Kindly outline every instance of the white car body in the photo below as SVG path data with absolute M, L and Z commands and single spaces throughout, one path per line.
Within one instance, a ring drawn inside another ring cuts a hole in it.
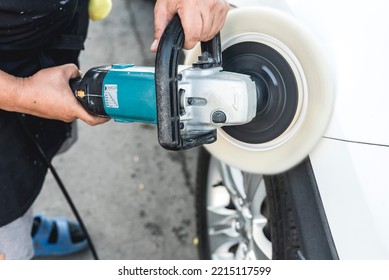
M 306 0 L 248 0 L 246 1 L 229 1 L 235 7 L 262 6 L 272 8 L 288 14 L 309 29 L 326 51 L 333 70 L 332 75 L 335 87 L 335 102 L 331 120 L 324 135 L 309 155 L 334 243 L 340 259 L 389 259 L 389 187 L 387 179 L 389 152 L 389 89 L 385 83 L 389 78 L 389 36 L 388 32 L 389 22 L 389 2 L 382 0 L 363 1 L 329 0 L 318 1 Z M 260 20 L 254 24 L 262 24 Z

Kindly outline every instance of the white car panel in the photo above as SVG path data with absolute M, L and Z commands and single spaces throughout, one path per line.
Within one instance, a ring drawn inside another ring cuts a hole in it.
M 311 161 L 331 231 L 340 259 L 389 259 L 389 221 L 388 217 L 389 205 L 388 167 L 389 149 L 381 146 L 351 143 L 329 139 L 323 139 L 315 150 L 310 156 Z
M 389 129 L 385 129 L 389 123 L 388 105 L 389 101 L 389 87 L 387 87 L 389 58 L 389 39 L 388 35 L 389 18 L 387 14 L 389 10 L 389 2 L 384 0 L 366 1 L 316 1 L 290 0 L 289 4 L 293 13 L 307 24 L 304 24 L 315 33 L 333 56 L 333 62 L 337 87 L 335 108 L 333 120 L 327 131 L 326 136 L 354 141 L 381 144 L 389 144 Z

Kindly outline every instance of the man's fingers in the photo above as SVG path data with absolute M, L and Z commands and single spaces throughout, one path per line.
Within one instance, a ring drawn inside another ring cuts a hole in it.
M 204 20 L 202 15 L 200 11 L 191 11 L 186 8 L 186 9 L 179 10 L 178 12 L 184 32 L 185 36 L 184 48 L 187 49 L 192 49 L 197 43 L 197 42 L 201 41 L 202 32 L 204 24 Z
M 212 39 L 222 28 L 224 24 L 227 13 L 228 13 L 229 7 L 227 2 L 223 0 L 219 0 L 219 2 L 214 2 L 212 6 L 207 9 L 202 11 L 203 15 L 203 23 L 204 23 L 202 31 L 201 41 L 207 41 Z M 214 13 L 210 13 L 211 10 Z
M 150 48 L 152 52 L 156 52 L 158 47 L 159 41 L 161 37 L 163 32 L 168 24 L 171 20 L 173 18 L 174 14 L 169 6 L 169 2 L 159 1 L 157 1 L 157 2 L 154 9 L 154 40 Z
M 153 43 L 151 45 L 150 50 L 155 53 L 157 51 L 159 43 L 159 39 L 154 39 Z
M 74 109 L 76 110 L 75 114 L 77 117 L 79 119 L 83 121 L 89 125 L 94 126 L 107 122 L 111 119 L 110 118 L 106 118 L 94 116 L 87 112 L 83 106 L 78 102 L 76 103 L 79 103 L 75 106 L 78 106 Z
M 150 47 L 151 51 L 156 52 L 157 50 L 160 39 L 164 30 L 177 12 L 180 17 L 185 36 L 184 49 L 192 49 L 199 41 L 207 41 L 213 38 L 220 30 L 224 24 L 224 21 L 229 8 L 228 2 L 225 0 L 157 0 L 154 11 L 154 41 Z
M 65 73 L 65 75 L 71 79 L 81 76 L 81 72 L 78 67 L 74 64 L 70 63 L 71 64 L 66 64 L 58 66 L 58 67 L 62 68 L 62 69 Z
M 91 116 L 91 115 L 83 121 L 89 124 L 87 125 L 94 126 L 99 125 L 107 122 L 110 121 L 110 118 L 106 118 Z
M 183 6 L 182 10 L 178 10 L 178 13 L 181 19 L 185 35 L 185 39 L 184 48 L 189 49 L 193 48 L 199 41 L 209 41 L 220 31 L 224 24 L 226 15 L 228 14 L 229 6 L 227 2 L 223 0 L 216 1 L 210 1 L 206 2 L 210 5 L 203 5 L 199 8 L 193 11 L 193 7 L 187 6 Z
M 85 111 L 85 113 L 81 114 L 79 118 L 80 119 L 86 123 L 91 126 L 94 126 L 102 124 L 107 122 L 110 121 L 110 118 L 97 117 L 90 114 Z

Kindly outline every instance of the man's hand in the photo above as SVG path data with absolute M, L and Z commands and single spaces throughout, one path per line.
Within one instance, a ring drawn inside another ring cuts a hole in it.
M 110 119 L 104 118 L 96 117 L 89 114 L 76 99 L 71 91 L 69 84 L 69 80 L 80 76 L 80 72 L 76 65 L 72 64 L 48 68 L 39 71 L 34 75 L 27 78 L 17 78 L 13 77 L 16 81 L 13 94 L 14 98 L 10 108 L 4 108 L 6 110 L 29 114 L 44 118 L 60 120 L 67 122 L 71 122 L 78 118 L 91 125 L 101 124 L 106 122 Z
M 0 253 L 0 260 L 5 260 L 5 255 L 2 253 Z
M 184 49 L 192 49 L 198 41 L 207 41 L 211 39 L 220 31 L 224 24 L 229 7 L 228 2 L 224 0 L 157 0 L 154 10 L 154 41 L 151 47 L 151 51 L 156 52 L 158 47 L 159 41 L 165 28 L 172 18 L 177 14 L 179 15 L 184 31 L 185 36 Z

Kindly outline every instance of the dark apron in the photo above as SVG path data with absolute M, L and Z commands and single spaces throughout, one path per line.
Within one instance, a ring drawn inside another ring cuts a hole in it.
M 88 0 L 0 0 L 0 70 L 19 77 L 27 77 L 44 68 L 70 63 L 78 64 L 78 57 L 87 33 L 88 23 Z M 47 167 L 31 141 L 24 130 L 21 122 L 25 123 L 29 131 L 39 143 L 49 160 L 55 155 L 71 131 L 71 125 L 60 121 L 50 120 L 27 115 L 22 115 L 0 110 L 0 226 L 7 224 L 21 216 L 30 208 L 40 191 L 47 171 Z

